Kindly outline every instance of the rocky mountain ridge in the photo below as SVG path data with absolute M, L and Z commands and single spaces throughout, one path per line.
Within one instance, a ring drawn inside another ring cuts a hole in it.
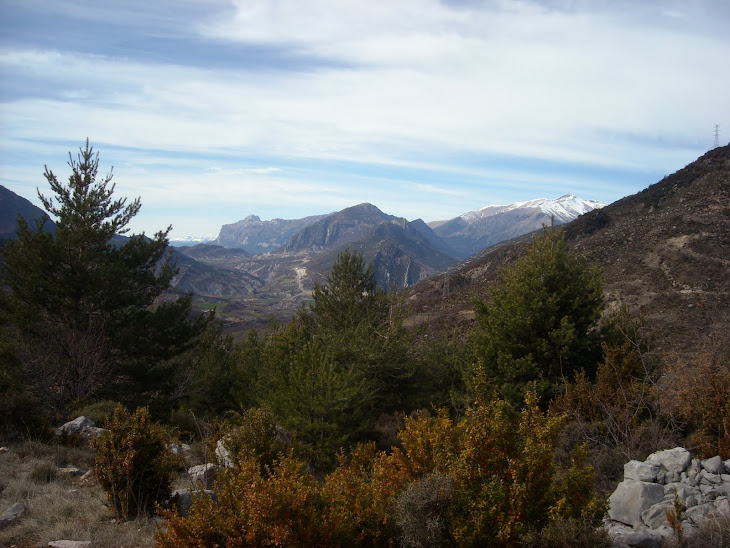
M 535 230 L 546 224 L 553 222 L 558 225 L 568 222 L 587 212 L 604 207 L 602 202 L 580 199 L 570 193 L 553 200 L 543 198 L 506 205 L 487 206 L 478 210 L 467 212 L 451 220 L 433 222 L 428 224 L 443 241 L 453 249 L 459 258 L 466 258 L 490 246 Z

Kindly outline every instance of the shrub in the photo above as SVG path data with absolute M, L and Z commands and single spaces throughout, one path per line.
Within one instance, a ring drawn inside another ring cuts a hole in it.
M 401 541 L 403 546 L 416 548 L 427 547 L 448 547 L 457 545 L 450 531 L 450 523 L 454 504 L 458 493 L 453 479 L 449 474 L 434 472 L 434 473 L 414 482 L 405 489 L 397 499 L 397 508 L 398 522 L 402 530 Z
M 240 414 L 232 414 L 231 422 L 222 428 L 224 445 L 234 466 L 241 460 L 251 458 L 257 461 L 260 465 L 262 472 L 276 461 L 286 449 L 287 442 L 285 433 L 277 427 L 273 413 L 269 407 L 265 406 L 257 408 L 251 408 Z
M 584 546 L 594 548 L 610 548 L 613 544 L 606 531 L 602 528 L 597 528 L 594 523 L 570 519 L 551 522 L 540 531 L 530 531 L 521 536 L 519 545 L 525 548 L 573 548 L 577 546 Z
M 172 512 L 162 511 L 167 523 L 167 530 L 158 530 L 155 535 L 156 544 L 163 548 L 179 548 L 191 546 L 225 546 L 229 548 L 237 548 L 267 546 L 317 546 L 321 547 L 342 545 L 337 540 L 337 527 L 327 521 L 327 505 L 318 482 L 310 475 L 304 471 L 302 463 L 290 457 L 283 457 L 263 475 L 258 462 L 252 458 L 239 459 L 237 468 L 226 470 L 216 481 L 217 504 L 208 496 L 196 496 L 186 518 Z
M 41 461 L 33 467 L 28 476 L 28 479 L 35 483 L 41 484 L 45 483 L 49 483 L 55 480 L 59 474 L 57 468 L 53 463 L 46 461 Z
M 151 421 L 148 408 L 139 408 L 132 414 L 119 405 L 115 410 L 102 435 L 91 443 L 96 452 L 95 472 L 100 485 L 107 494 L 110 503 L 119 518 L 127 520 L 142 514 L 152 514 L 156 505 L 164 502 L 169 498 L 172 479 L 177 467 L 177 459 L 168 448 L 168 438 L 161 426 Z

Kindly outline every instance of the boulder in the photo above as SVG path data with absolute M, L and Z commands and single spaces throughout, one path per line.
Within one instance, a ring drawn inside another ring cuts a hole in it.
M 48 543 L 48 548 L 89 548 L 93 545 L 91 541 L 62 540 L 61 540 L 55 540 Z
M 659 473 L 659 468 L 655 465 L 650 464 L 635 460 L 631 460 L 624 465 L 624 479 L 629 479 L 639 481 L 652 482 L 656 482 L 658 471 Z
M 720 456 L 716 456 L 709 459 L 702 460 L 701 464 L 704 469 L 711 474 L 716 475 L 720 475 L 725 473 L 725 464 L 722 460 Z
M 96 427 L 93 420 L 84 416 L 80 416 L 75 419 L 64 424 L 56 429 L 56 436 L 69 435 L 77 435 L 87 441 L 99 436 L 103 431 L 103 429 Z
M 707 502 L 687 509 L 684 514 L 687 520 L 696 525 L 700 526 L 708 519 L 714 516 L 715 512 L 714 502 Z
M 636 531 L 628 533 L 620 538 L 620 543 L 613 544 L 623 547 L 636 548 L 661 548 L 661 538 L 657 535 L 648 530 L 643 530 L 641 531 Z
M 645 462 L 659 466 L 665 471 L 665 482 L 667 483 L 680 481 L 682 472 L 686 471 L 692 461 L 692 457 L 688 450 L 681 447 L 677 447 L 672 449 L 656 452 L 650 455 Z
M 0 515 L 0 530 L 13 524 L 19 520 L 22 517 L 26 510 L 25 504 L 21 502 L 17 502 Z
M 642 512 L 641 517 L 643 523 L 650 529 L 658 529 L 665 525 L 669 525 L 668 522 L 666 512 L 674 510 L 673 502 L 665 500 L 652 506 L 646 510 Z
M 634 527 L 643 525 L 642 516 L 643 512 L 664 499 L 664 489 L 661 484 L 632 480 L 623 480 L 609 499 L 609 508 L 608 515 L 610 519 L 621 522 Z
M 232 456 L 228 450 L 225 446 L 223 439 L 219 439 L 216 444 L 215 454 L 217 458 L 220 465 L 229 468 L 233 468 Z
M 217 478 L 218 466 L 212 463 L 207 463 L 188 468 L 188 475 L 195 486 L 203 486 L 204 489 L 211 489 L 216 478 Z

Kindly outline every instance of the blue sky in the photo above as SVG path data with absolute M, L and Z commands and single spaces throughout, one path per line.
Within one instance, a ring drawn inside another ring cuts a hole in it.
M 43 165 L 65 180 L 70 172 L 65 161 L 87 138 L 100 153 L 102 171 L 114 167 L 117 194 L 142 199 L 143 208 L 131 225 L 132 231 L 152 233 L 172 223 L 174 236 L 217 234 L 220 226 L 257 213 L 262 219 L 293 218 L 334 211 L 367 201 L 392 214 L 429 221 L 450 218 L 480 207 L 572 193 L 607 203 L 638 191 L 697 158 L 713 146 L 713 127 L 719 123 L 721 145 L 730 136 L 730 3 L 725 0 L 642 1 L 564 0 L 528 1 L 484 0 L 302 0 L 170 1 L 0 0 L 0 184 L 37 203 L 36 186 L 47 194 Z

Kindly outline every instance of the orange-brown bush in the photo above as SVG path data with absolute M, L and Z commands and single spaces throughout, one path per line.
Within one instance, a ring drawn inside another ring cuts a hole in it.
M 662 380 L 660 404 L 664 412 L 674 414 L 686 421 L 690 432 L 689 439 L 693 450 L 703 457 L 710 457 L 718 454 L 725 458 L 730 458 L 730 339 L 727 331 L 717 331 L 709 334 L 704 344 L 698 353 L 692 357 L 682 356 L 675 354 L 666 359 L 666 374 Z
M 435 541 L 466 546 L 513 546 L 524 532 L 541 529 L 552 521 L 570 519 L 595 526 L 605 510 L 604 502 L 593 492 L 593 471 L 582 448 L 575 453 L 572 465 L 566 470 L 557 470 L 553 463 L 555 440 L 563 418 L 540 410 L 536 395 L 529 393 L 524 410 L 518 413 L 504 400 L 495 399 L 476 403 L 458 423 L 440 411 L 434 418 L 422 413 L 408 418 L 401 434 L 402 448 L 389 453 L 377 451 L 373 443 L 356 446 L 349 457 L 341 453 L 338 467 L 321 482 L 304 471 L 304 465 L 288 455 L 263 471 L 254 457 L 240 459 L 238 468 L 225 471 L 215 486 L 220 501 L 217 505 L 207 497 L 196 498 L 187 519 L 166 512 L 167 530 L 158 532 L 157 541 L 160 547 L 205 546 L 317 545 L 322 546 L 395 546 L 402 542 L 413 543 L 430 532 L 413 529 L 413 523 L 431 521 Z M 443 493 L 431 493 L 437 486 L 448 487 Z
M 182 517 L 164 510 L 163 514 L 167 521 L 166 529 L 157 530 L 155 537 L 158 546 L 166 548 L 179 548 L 193 546 L 224 546 L 231 548 L 270 546 L 339 546 L 337 523 L 330 523 L 326 501 L 319 483 L 309 474 L 304 471 L 302 463 L 286 455 L 262 475 L 258 460 L 249 457 L 240 459 L 237 468 L 226 470 L 216 482 L 217 503 L 207 496 L 196 497 L 187 517 Z
M 142 514 L 152 514 L 158 504 L 166 502 L 169 498 L 172 479 L 179 464 L 176 458 L 168 448 L 168 438 L 162 427 L 150 420 L 148 408 L 139 408 L 132 414 L 119 405 L 115 410 L 103 433 L 91 443 L 96 453 L 95 472 L 99 483 L 106 493 L 110 503 L 119 518 L 126 520 Z

